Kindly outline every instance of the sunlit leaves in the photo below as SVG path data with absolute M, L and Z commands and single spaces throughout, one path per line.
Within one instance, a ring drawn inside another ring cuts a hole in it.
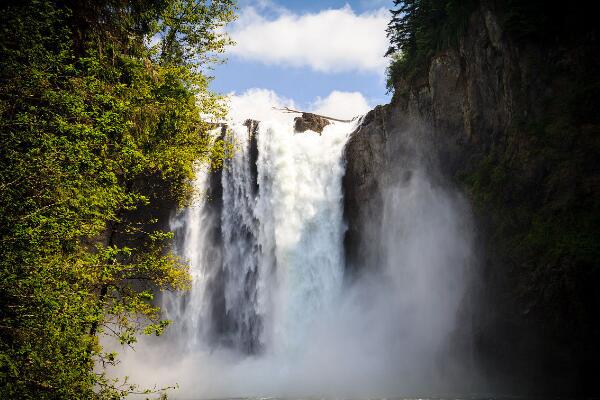
M 162 320 L 154 295 L 161 290 L 185 290 L 191 284 L 186 264 L 170 251 L 172 235 L 159 229 L 151 207 L 160 198 L 182 206 L 189 200 L 196 163 L 219 165 L 228 148 L 211 134 L 212 122 L 221 120 L 226 112 L 220 97 L 208 90 L 209 77 L 203 72 L 229 42 L 221 28 L 234 17 L 232 1 L 198 1 L 176 0 L 143 2 L 124 0 L 60 2 L 41 0 L 6 3 L 0 15 L 0 308 L 0 394 L 7 398 L 118 398 L 132 391 L 146 392 L 126 380 L 109 380 L 101 368 L 118 363 L 117 354 L 103 349 L 97 335 L 111 335 L 124 345 L 134 345 L 139 334 L 161 335 L 170 322 Z M 150 46 L 147 37 L 161 36 L 161 46 Z

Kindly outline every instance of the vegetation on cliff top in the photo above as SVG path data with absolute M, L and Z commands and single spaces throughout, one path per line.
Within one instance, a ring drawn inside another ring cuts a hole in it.
M 417 74 L 427 72 L 428 63 L 435 53 L 450 46 L 456 46 L 460 36 L 465 30 L 469 16 L 477 4 L 477 0 L 394 0 L 394 8 L 390 10 L 392 17 L 388 25 L 387 34 L 390 41 L 390 46 L 385 56 L 391 56 L 391 62 L 388 68 L 388 75 L 387 86 L 390 91 L 394 90 L 395 84 L 398 79 L 412 79 Z
M 594 29 L 593 10 L 588 6 L 579 7 L 541 0 L 498 0 L 494 1 L 470 0 L 394 0 L 387 32 L 390 43 L 386 56 L 391 57 L 387 73 L 387 86 L 391 92 L 400 80 L 411 80 L 427 73 L 429 62 L 435 54 L 448 48 L 457 48 L 468 27 L 469 19 L 475 10 L 484 3 L 496 12 L 499 18 L 504 32 L 515 41 L 531 41 L 542 44 L 576 43 L 580 40 L 596 34 Z
M 110 334 L 124 344 L 133 345 L 138 334 L 160 334 L 166 325 L 152 301 L 154 289 L 183 289 L 189 284 L 186 265 L 169 251 L 170 234 L 159 229 L 151 215 L 131 217 L 136 211 L 156 201 L 156 192 L 146 182 L 156 182 L 165 196 L 182 205 L 188 199 L 196 160 L 219 162 L 225 152 L 221 142 L 213 142 L 208 133 L 210 126 L 201 120 L 200 114 L 220 117 L 225 111 L 217 96 L 209 91 L 206 68 L 230 42 L 220 28 L 234 18 L 232 0 L 195 1 L 191 0 L 123 0 L 75 1 L 27 0 L 2 2 L 0 17 L 0 398 L 41 399 L 118 398 L 139 388 L 124 381 L 107 378 L 105 367 L 116 364 L 116 355 L 103 349 L 97 336 Z

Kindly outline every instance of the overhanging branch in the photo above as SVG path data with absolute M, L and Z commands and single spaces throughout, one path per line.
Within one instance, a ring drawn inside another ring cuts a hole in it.
M 322 115 L 309 112 L 306 112 L 292 109 L 288 107 L 281 108 L 273 107 L 272 106 L 273 109 L 286 112 L 287 113 L 288 113 L 311 114 L 328 120 L 340 122 L 352 122 L 355 118 L 348 120 L 339 119 Z

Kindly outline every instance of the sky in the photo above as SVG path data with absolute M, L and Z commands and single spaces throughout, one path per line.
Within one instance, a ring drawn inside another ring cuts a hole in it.
M 217 65 L 212 73 L 215 78 L 211 85 L 214 90 L 220 93 L 245 98 L 235 104 L 252 104 L 252 98 L 286 105 L 335 117 L 351 117 L 364 113 L 376 105 L 388 103 L 390 97 L 385 86 L 385 69 L 388 63 L 384 56 L 388 46 L 385 32 L 392 0 L 355 0 L 351 1 L 317 0 L 238 0 L 238 19 L 226 29 L 236 44 L 228 49 L 225 64 Z

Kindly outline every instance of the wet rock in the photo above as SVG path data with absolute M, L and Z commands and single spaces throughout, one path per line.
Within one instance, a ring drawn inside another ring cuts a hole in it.
M 330 124 L 329 120 L 323 117 L 310 113 L 302 113 L 302 116 L 294 118 L 294 128 L 297 133 L 305 132 L 306 130 L 310 130 L 321 134 L 323 130 L 326 126 Z
M 247 119 L 244 124 L 248 129 L 248 133 L 249 141 L 248 141 L 250 161 L 250 169 L 252 182 L 252 186 L 253 194 L 256 196 L 258 193 L 259 186 L 257 176 L 258 178 L 257 162 L 258 158 L 258 135 L 259 121 L 251 119 Z

